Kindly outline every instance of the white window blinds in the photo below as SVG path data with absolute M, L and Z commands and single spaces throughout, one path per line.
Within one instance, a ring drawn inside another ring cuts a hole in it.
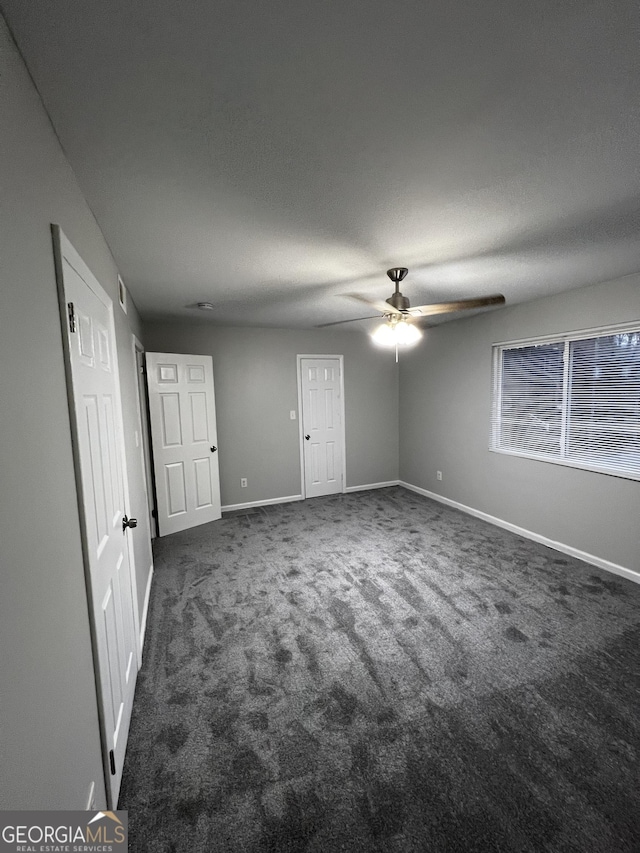
M 494 347 L 494 382 L 491 449 L 498 450 L 640 479 L 640 324 L 637 328 L 550 340 L 498 345 Z

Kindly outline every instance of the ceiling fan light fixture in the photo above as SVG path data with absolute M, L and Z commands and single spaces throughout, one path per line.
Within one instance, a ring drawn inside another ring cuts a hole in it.
M 371 336 L 373 340 L 377 345 L 386 347 L 407 346 L 415 345 L 421 338 L 422 334 L 421 330 L 403 318 L 398 320 L 390 319 L 376 328 Z
M 411 346 L 416 344 L 422 337 L 422 331 L 416 326 L 405 320 L 403 320 L 396 324 L 395 332 L 399 345 L 406 346 Z
M 374 342 L 375 343 L 380 346 L 386 346 L 390 347 L 395 346 L 396 341 L 394 331 L 391 325 L 385 322 L 376 327 L 376 329 L 372 332 L 371 336 Z

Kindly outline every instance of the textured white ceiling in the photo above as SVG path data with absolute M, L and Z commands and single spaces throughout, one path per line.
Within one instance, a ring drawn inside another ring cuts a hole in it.
M 393 264 L 411 268 L 402 290 L 415 304 L 501 292 L 512 303 L 640 271 L 640 20 L 637 0 L 540 0 L 526 3 L 509 0 L 325 0 L 321 2 L 232 0 L 1 0 L 4 12 L 68 156 L 142 315 L 193 317 L 195 301 L 212 301 L 209 322 L 299 327 L 364 315 L 362 306 L 342 295 L 353 291 L 384 299 L 392 290 L 384 271 Z

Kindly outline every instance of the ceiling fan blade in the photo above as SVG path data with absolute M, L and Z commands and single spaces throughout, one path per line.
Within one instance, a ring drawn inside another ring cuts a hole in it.
M 410 314 L 414 313 L 420 316 L 426 316 L 453 312 L 463 310 L 483 307 L 491 305 L 498 305 L 505 304 L 505 296 L 498 294 L 485 297 L 474 298 L 455 301 L 418 306 L 410 308 Z
M 315 328 L 321 328 L 343 324 L 353 322 L 371 319 L 381 319 L 379 314 L 371 316 L 357 318 L 321 324 L 316 325 Z
M 371 300 L 359 294 L 354 293 L 346 294 L 346 295 L 353 299 L 360 301 L 374 308 L 384 314 L 400 314 L 403 313 L 389 303 L 385 301 Z

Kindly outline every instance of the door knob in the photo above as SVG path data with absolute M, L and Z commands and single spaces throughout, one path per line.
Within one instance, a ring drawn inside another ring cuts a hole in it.
M 305 437 L 306 440 L 310 440 L 310 435 L 308 434 L 306 434 Z
M 124 533 L 127 528 L 133 528 L 137 527 L 137 518 L 129 518 L 124 514 L 122 521 L 122 528 Z
M 217 451 L 217 447 L 214 445 L 212 445 L 211 448 L 210 447 L 212 453 L 216 452 Z

